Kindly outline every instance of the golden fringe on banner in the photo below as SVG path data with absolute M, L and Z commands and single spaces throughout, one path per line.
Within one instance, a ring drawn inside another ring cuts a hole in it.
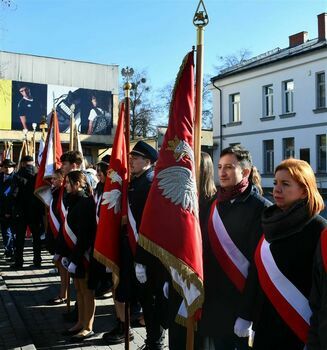
M 200 292 L 200 294 L 194 301 L 191 305 L 188 305 L 184 297 L 183 296 L 183 292 L 180 286 L 173 280 L 172 280 L 174 287 L 181 296 L 182 296 L 186 306 L 189 317 L 193 315 L 199 309 L 200 309 L 204 301 L 204 290 L 203 283 L 192 269 L 187 266 L 184 262 L 176 257 L 141 234 L 139 234 L 138 244 L 153 255 L 157 257 L 170 273 L 170 267 L 174 268 L 189 284 L 194 284 Z M 183 325 L 185 325 L 186 320 L 181 317 L 177 315 L 176 320 L 180 320 Z
M 111 269 L 112 273 L 113 285 L 113 287 L 115 290 L 119 283 L 119 273 L 120 269 L 119 268 L 113 261 L 109 259 L 105 256 L 96 250 L 94 250 L 93 255 L 96 260 L 102 264 L 110 269 Z

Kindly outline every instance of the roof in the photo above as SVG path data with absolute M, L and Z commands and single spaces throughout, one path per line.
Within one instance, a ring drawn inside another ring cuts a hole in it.
M 289 59 L 290 58 L 317 50 L 327 48 L 327 40 L 312 39 L 307 41 L 303 44 L 292 47 L 284 48 L 285 49 L 276 48 L 267 52 L 244 61 L 231 67 L 226 68 L 221 70 L 219 74 L 211 79 L 211 81 L 219 80 L 229 76 L 233 75 L 252 69 L 265 65 L 271 64 L 281 60 Z

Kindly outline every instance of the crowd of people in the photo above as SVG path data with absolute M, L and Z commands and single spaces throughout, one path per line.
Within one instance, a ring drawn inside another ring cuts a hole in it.
M 204 288 L 205 297 L 194 338 L 194 350 L 242 350 L 251 348 L 259 350 L 327 350 L 327 221 L 319 215 L 324 208 L 324 202 L 318 190 L 314 173 L 307 162 L 292 158 L 282 161 L 276 168 L 272 194 L 274 204 L 264 197 L 259 174 L 248 151 L 239 144 L 222 150 L 218 163 L 218 186 L 214 180 L 215 170 L 210 156 L 202 151 L 199 190 L 199 216 L 203 246 Z M 45 207 L 34 194 L 36 171 L 32 157 L 23 157 L 19 170 L 15 171 L 15 163 L 7 158 L 1 163 L 0 186 L 0 218 L 5 258 L 13 262 L 12 269 L 22 269 L 25 234 L 27 230 L 31 231 L 33 240 L 34 268 L 41 267 L 41 235 L 46 229 L 46 244 L 60 277 L 59 295 L 49 299 L 48 303 L 55 305 L 66 302 L 68 281 L 72 275 L 76 292 L 75 310 L 69 315 L 74 324 L 61 333 L 72 341 L 82 342 L 94 335 L 93 325 L 96 308 L 95 297 L 107 292 L 113 286 L 111 271 L 92 257 L 100 209 L 110 158 L 106 155 L 96 166 L 97 182 L 92 171 L 81 170 L 83 159 L 79 151 L 68 151 L 61 156 L 62 168 L 55 171 L 51 180 L 52 200 L 45 220 Z M 121 259 L 119 285 L 112 291 L 117 319 L 115 327 L 102 335 L 107 345 L 123 343 L 125 338 L 134 339 L 133 327 L 146 327 L 146 340 L 141 349 L 160 350 L 164 348 L 165 328 L 169 331 L 169 350 L 181 350 L 186 348 L 186 329 L 175 320 L 182 299 L 174 288 L 169 275 L 158 259 L 139 246 L 131 246 L 126 223 L 122 223 L 119 246 Z M 144 141 L 138 141 L 129 155 L 130 181 L 128 191 L 129 220 L 133 220 L 137 233 L 141 223 L 143 211 L 152 183 L 158 152 Z

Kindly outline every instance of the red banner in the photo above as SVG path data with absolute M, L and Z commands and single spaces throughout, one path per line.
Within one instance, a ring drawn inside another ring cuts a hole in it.
M 119 268 L 120 262 L 119 249 L 120 243 L 119 239 L 121 231 L 122 221 L 122 217 L 126 215 L 127 195 L 128 180 L 127 167 L 128 157 L 124 129 L 124 104 L 121 104 L 120 113 L 109 165 L 101 203 L 99 221 L 96 236 L 94 252 L 94 257 L 100 262 L 112 270 L 113 276 L 114 287 L 116 287 L 119 281 Z
M 62 150 L 57 116 L 56 112 L 54 111 L 51 117 L 45 145 L 42 155 L 42 159 L 40 165 L 37 176 L 36 181 L 34 194 L 37 196 L 49 207 L 52 198 L 51 189 L 51 185 L 49 180 L 52 176 L 56 169 L 60 168 L 61 164 L 60 158 L 62 154 Z
M 175 83 L 170 110 L 170 114 L 168 127 L 156 166 L 154 180 L 145 207 L 139 232 L 139 244 L 158 258 L 168 270 L 172 278 L 173 285 L 183 298 L 185 313 L 179 315 L 183 318 L 192 316 L 201 306 L 203 302 L 203 282 L 202 243 L 198 215 L 198 202 L 194 166 L 193 135 L 194 87 L 194 73 L 193 52 L 190 52 L 184 59 Z

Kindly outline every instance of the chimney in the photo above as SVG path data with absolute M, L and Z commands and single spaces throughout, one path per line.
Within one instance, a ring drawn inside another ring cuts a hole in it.
M 289 37 L 289 47 L 296 47 L 294 46 L 300 45 L 304 43 L 308 40 L 308 32 L 304 31 L 301 32 L 290 36 Z
M 318 18 L 318 39 L 319 41 L 323 41 L 327 39 L 327 13 L 322 13 L 317 16 Z

